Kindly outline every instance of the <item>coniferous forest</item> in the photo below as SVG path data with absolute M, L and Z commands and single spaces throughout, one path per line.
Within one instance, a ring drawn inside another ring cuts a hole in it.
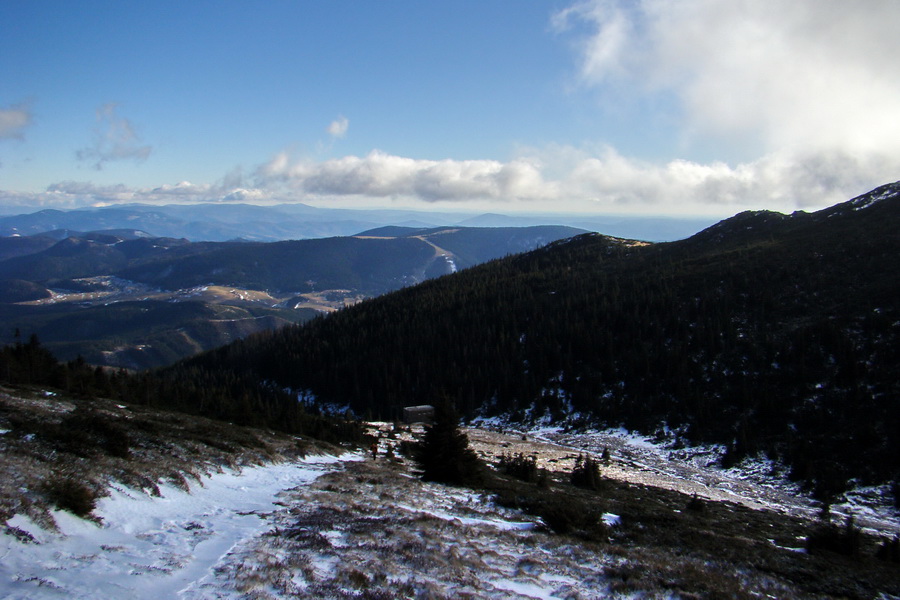
M 463 415 L 506 414 L 524 420 L 545 415 L 596 425 L 623 426 L 648 433 L 665 424 L 688 441 L 726 444 L 728 462 L 761 452 L 789 463 L 793 474 L 824 498 L 844 488 L 852 478 L 861 482 L 897 480 L 900 473 L 900 381 L 895 372 L 900 359 L 900 184 L 891 184 L 848 202 L 814 213 L 746 212 L 726 220 L 684 241 L 649 245 L 590 233 L 528 253 L 501 259 L 358 304 L 309 323 L 251 337 L 176 365 L 160 374 L 164 381 L 194 382 L 195 390 L 226 389 L 248 400 L 228 410 L 254 418 L 257 410 L 274 419 L 300 396 L 325 404 L 346 406 L 359 416 L 387 419 L 399 418 L 401 407 L 449 397 Z
M 301 434 L 330 442 L 359 442 L 363 437 L 362 424 L 337 416 L 325 416 L 309 412 L 285 393 L 248 385 L 246 381 L 194 369 L 181 370 L 176 377 L 156 372 L 131 373 L 124 370 L 111 370 L 89 365 L 82 358 L 60 363 L 33 333 L 26 342 L 20 339 L 0 349 L 0 383 L 22 386 L 49 386 L 79 398 L 109 398 L 133 404 L 207 417 L 242 425 L 265 428 L 292 434 Z

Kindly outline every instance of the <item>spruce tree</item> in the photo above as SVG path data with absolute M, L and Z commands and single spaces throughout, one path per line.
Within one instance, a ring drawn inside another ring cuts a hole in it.
M 414 457 L 422 472 L 421 476 L 423 480 L 460 485 L 469 484 L 477 484 L 483 481 L 484 475 L 483 466 L 475 453 L 469 446 L 468 436 L 459 428 L 459 417 L 451 403 L 446 400 L 436 404 L 433 424 L 427 428 L 424 437 L 416 449 Z
M 599 467 L 599 463 L 590 456 L 579 455 L 570 477 L 570 482 L 577 487 L 596 491 L 601 488 L 602 478 Z

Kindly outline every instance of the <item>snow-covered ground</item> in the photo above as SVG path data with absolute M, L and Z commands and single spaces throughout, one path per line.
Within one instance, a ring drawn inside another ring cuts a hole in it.
M 588 452 L 599 458 L 606 448 L 612 459 L 601 468 L 605 477 L 671 490 L 712 500 L 733 502 L 754 509 L 768 510 L 813 519 L 819 512 L 821 506 L 789 479 L 783 466 L 761 457 L 748 458 L 729 470 L 719 467 L 724 448 L 714 446 L 674 447 L 671 439 L 655 439 L 622 430 L 566 432 L 555 426 L 515 433 L 506 427 L 506 435 L 498 435 L 499 423 L 483 423 L 481 428 L 469 429 L 469 436 L 475 448 L 485 457 L 495 457 L 505 453 L 535 455 L 540 466 L 553 471 L 570 472 L 579 454 Z M 859 525 L 871 531 L 894 536 L 900 529 L 900 511 L 893 507 L 888 486 L 855 489 L 845 494 L 830 510 L 837 519 L 852 514 Z
M 268 517 L 279 505 L 285 491 L 307 484 L 327 471 L 340 467 L 348 457 L 314 456 L 300 462 L 275 464 L 222 473 L 205 479 L 202 486 L 194 484 L 190 493 L 172 485 L 160 486 L 162 497 L 153 497 L 124 487 L 114 487 L 110 496 L 102 499 L 94 513 L 101 522 L 85 521 L 61 510 L 53 513 L 60 532 L 44 531 L 20 514 L 7 521 L 7 535 L 0 536 L 0 597 L 8 599 L 34 599 L 53 598 L 82 599 L 199 598 L 195 591 L 217 577 L 217 567 L 237 546 L 271 528 Z
M 384 459 L 363 461 L 358 454 L 341 457 L 315 456 L 301 462 L 276 464 L 213 475 L 188 493 L 173 486 L 161 486 L 162 498 L 120 488 L 100 502 L 95 514 L 103 523 L 81 520 L 67 513 L 54 512 L 60 532 L 44 531 L 20 515 L 10 520 L 0 542 L 0 597 L 10 599 L 174 599 L 189 600 L 253 598 L 475 598 L 530 599 L 626 597 L 611 590 L 603 569 L 614 560 L 595 549 L 543 531 L 539 520 L 495 505 L 490 498 L 462 489 L 420 482 L 403 466 Z M 619 517 L 610 513 L 603 518 L 614 528 Z
M 161 498 L 118 486 L 95 509 L 97 522 L 82 520 L 64 512 L 53 512 L 59 531 L 47 531 L 19 514 L 8 521 L 0 537 L 0 599 L 239 599 L 449 598 L 524 599 L 670 597 L 658 589 L 644 597 L 624 578 L 609 575 L 630 560 L 665 566 L 671 558 L 626 549 L 583 542 L 548 532 L 537 518 L 498 506 L 491 498 L 468 490 L 420 482 L 407 466 L 383 458 L 387 445 L 396 442 L 384 436 L 378 461 L 355 453 L 338 457 L 317 455 L 300 461 L 269 464 L 213 474 L 187 492 L 176 486 L 160 485 Z M 623 432 L 565 433 L 552 429 L 522 433 L 469 429 L 472 446 L 485 456 L 519 452 L 538 455 L 541 466 L 566 473 L 579 453 L 610 449 L 610 462 L 603 467 L 604 475 L 770 510 L 812 512 L 811 501 L 787 488 L 765 482 L 772 465 L 760 465 L 758 475 L 748 476 L 753 469 L 724 471 L 713 466 L 715 449 L 675 449 Z M 889 531 L 899 523 L 896 512 L 867 515 Z M 617 514 L 604 513 L 601 518 L 610 528 L 625 527 Z
M 604 568 L 616 560 L 592 546 L 544 531 L 535 518 L 499 507 L 489 498 L 464 489 L 424 483 L 410 474 L 407 468 L 381 458 L 353 463 L 345 471 L 326 474 L 310 486 L 298 487 L 285 498 L 285 507 L 271 516 L 272 529 L 242 545 L 216 568 L 222 576 L 207 580 L 182 598 L 264 598 L 268 599 L 423 598 L 438 600 L 462 598 L 499 599 L 629 598 L 612 590 Z M 614 527 L 617 515 L 604 515 Z

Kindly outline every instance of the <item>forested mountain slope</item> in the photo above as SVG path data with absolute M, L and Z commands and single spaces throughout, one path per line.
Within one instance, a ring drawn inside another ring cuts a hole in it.
M 399 407 L 449 397 L 465 412 L 507 413 L 524 418 L 547 413 L 559 417 L 578 414 L 600 423 L 650 430 L 664 423 L 691 439 L 728 443 L 731 458 L 762 450 L 790 461 L 797 477 L 813 482 L 822 495 L 843 487 L 851 476 L 866 481 L 896 479 L 900 470 L 900 384 L 895 369 L 900 360 L 900 184 L 890 184 L 846 203 L 813 214 L 742 213 L 681 242 L 646 245 L 595 235 L 580 236 L 527 254 L 496 261 L 351 307 L 304 325 L 254 337 L 207 354 L 177 368 L 204 372 L 209 378 L 226 377 L 235 385 L 293 389 L 325 402 L 350 405 L 355 411 L 383 418 L 397 416 Z

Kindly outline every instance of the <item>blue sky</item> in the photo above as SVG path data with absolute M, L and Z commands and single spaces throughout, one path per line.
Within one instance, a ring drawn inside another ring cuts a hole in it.
M 722 0 L 369 2 L 329 1 L 90 2 L 5 0 L 0 8 L 0 204 L 30 208 L 91 206 L 127 202 L 298 202 L 331 207 L 411 207 L 505 212 L 566 211 L 601 214 L 728 215 L 749 208 L 816 209 L 900 178 L 900 35 L 900 2 L 816 0 L 735 2 Z

